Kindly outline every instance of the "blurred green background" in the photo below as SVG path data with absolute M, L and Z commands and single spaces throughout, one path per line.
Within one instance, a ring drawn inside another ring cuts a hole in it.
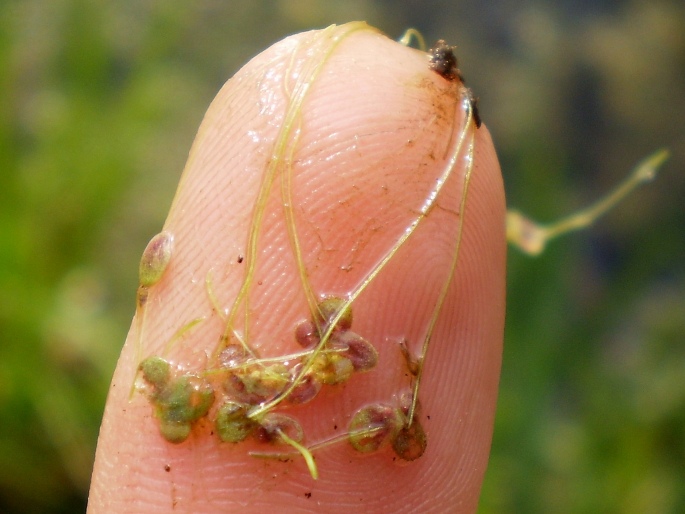
M 656 183 L 642 189 L 590 231 L 556 241 L 542 257 L 532 260 L 512 250 L 509 260 L 507 335 L 492 457 L 481 499 L 480 513 L 594 512 L 649 513 L 685 512 L 685 84 L 685 4 L 680 0 L 491 1 L 485 7 L 476 1 L 332 1 L 6 0 L 0 2 L 0 512 L 76 512 L 84 510 L 98 428 L 110 377 L 133 313 L 138 258 L 148 239 L 161 227 L 199 122 L 217 89 L 248 59 L 287 34 L 361 18 L 396 38 L 409 26 L 420 28 L 429 42 L 442 38 L 457 46 L 461 69 L 480 100 L 481 116 L 491 130 L 501 159 L 510 203 L 537 219 L 550 220 L 597 199 L 651 151 L 666 145 L 674 154 Z

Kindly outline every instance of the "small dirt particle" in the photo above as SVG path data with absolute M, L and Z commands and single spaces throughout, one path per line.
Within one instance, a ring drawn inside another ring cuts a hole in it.
M 450 81 L 454 81 L 458 79 L 463 82 L 459 69 L 456 56 L 454 52 L 455 47 L 447 45 L 444 40 L 438 40 L 429 51 L 430 59 L 430 69 Z

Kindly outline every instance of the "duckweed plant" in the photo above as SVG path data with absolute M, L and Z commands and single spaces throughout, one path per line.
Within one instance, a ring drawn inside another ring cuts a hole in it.
M 426 53 L 426 64 L 455 90 L 454 120 L 459 120 L 445 167 L 406 230 L 386 250 L 383 257 L 346 296 L 313 290 L 301 249 L 292 198 L 292 170 L 281 163 L 292 153 L 297 142 L 302 106 L 321 69 L 341 41 L 359 29 L 370 30 L 364 23 L 352 23 L 322 31 L 316 44 L 322 57 L 316 64 L 303 67 L 290 93 L 287 110 L 273 150 L 276 158 L 270 160 L 255 203 L 246 246 L 242 284 L 230 306 L 223 310 L 211 289 L 210 269 L 207 273 L 207 293 L 224 327 L 205 369 L 189 370 L 181 363 L 172 363 L 163 355 L 142 356 L 147 301 L 173 259 L 174 235 L 165 231 L 153 237 L 142 255 L 136 306 L 137 330 L 137 373 L 132 390 L 145 394 L 153 409 L 163 439 L 177 445 L 191 436 L 194 424 L 203 419 L 213 424 L 215 436 L 224 444 L 238 444 L 250 438 L 266 448 L 250 455 L 264 457 L 302 455 L 313 478 L 319 477 L 314 453 L 335 444 L 347 444 L 357 452 L 367 454 L 388 448 L 404 461 L 412 461 L 424 455 L 429 439 L 419 420 L 421 382 L 433 331 L 458 263 L 470 177 L 473 169 L 474 139 L 481 122 L 474 95 L 465 85 L 453 49 L 442 40 Z M 373 373 L 380 359 L 376 343 L 354 330 L 355 301 L 379 275 L 427 217 L 456 169 L 463 182 L 458 211 L 458 230 L 452 248 L 450 269 L 426 325 L 418 356 L 412 354 L 407 344 L 398 345 L 407 365 L 396 373 L 408 376 L 406 387 L 380 402 L 372 396 L 350 413 L 346 433 L 311 443 L 297 418 L 288 409 L 293 406 L 306 406 L 325 388 L 335 388 L 354 380 L 360 373 Z M 281 205 L 289 240 L 309 310 L 302 313 L 301 321 L 290 328 L 290 337 L 300 350 L 275 357 L 261 357 L 246 331 L 241 329 L 255 277 L 259 239 L 262 235 L 267 201 L 277 180 L 281 186 Z M 652 178 L 667 154 L 662 150 L 645 161 L 617 190 L 592 207 L 550 226 L 541 226 L 512 211 L 507 218 L 507 238 L 530 255 L 540 253 L 549 239 L 589 225 L 639 184 Z M 414 37 L 423 51 L 423 38 L 415 31 L 409 31 L 400 41 L 406 45 Z M 205 319 L 189 321 L 179 332 L 183 333 Z

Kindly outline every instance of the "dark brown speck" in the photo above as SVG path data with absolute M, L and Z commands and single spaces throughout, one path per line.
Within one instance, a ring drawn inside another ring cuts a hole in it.
M 434 71 L 446 79 L 452 81 L 458 79 L 463 82 L 461 74 L 459 70 L 456 56 L 454 52 L 455 47 L 447 45 L 444 40 L 438 40 L 429 51 L 430 57 L 430 69 Z

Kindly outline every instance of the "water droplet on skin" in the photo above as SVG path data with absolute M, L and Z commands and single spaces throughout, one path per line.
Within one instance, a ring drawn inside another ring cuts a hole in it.
M 247 132 L 247 136 L 249 137 L 252 142 L 256 143 L 256 144 L 261 142 L 261 138 L 260 134 L 256 131 L 252 130 L 248 130 Z

